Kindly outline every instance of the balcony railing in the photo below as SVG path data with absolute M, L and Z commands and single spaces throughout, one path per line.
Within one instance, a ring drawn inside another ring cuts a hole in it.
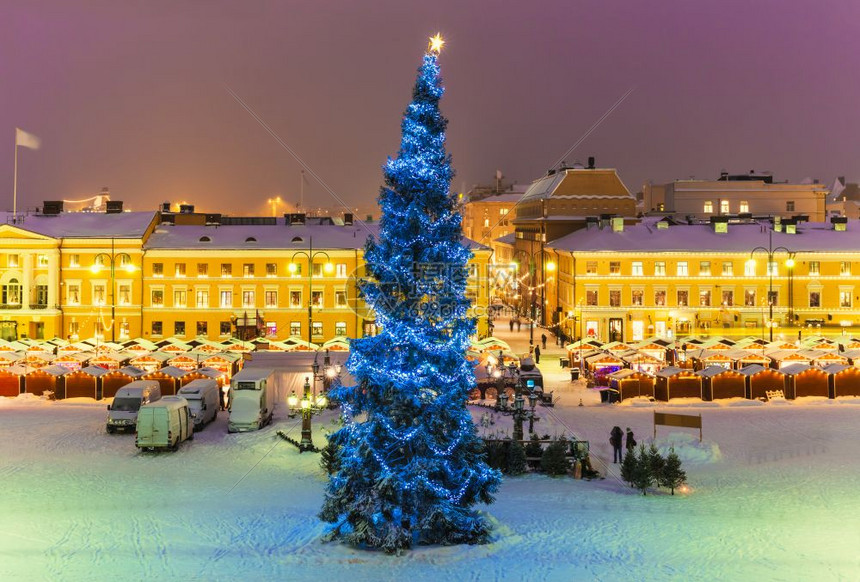
M 0 310 L 22 309 L 22 306 L 19 302 L 14 304 L 0 304 Z

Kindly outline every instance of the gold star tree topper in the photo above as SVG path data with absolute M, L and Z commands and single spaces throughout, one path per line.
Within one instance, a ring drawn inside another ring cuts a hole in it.
M 442 46 L 446 43 L 438 32 L 435 36 L 429 38 L 429 42 L 428 51 L 438 54 L 441 52 Z

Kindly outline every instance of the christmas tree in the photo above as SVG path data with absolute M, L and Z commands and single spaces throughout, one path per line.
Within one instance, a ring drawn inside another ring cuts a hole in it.
M 445 145 L 446 120 L 437 107 L 443 92 L 437 60 L 442 39 L 435 36 L 419 70 L 412 98 L 402 120 L 402 138 L 398 156 L 384 165 L 385 184 L 378 199 L 382 212 L 377 240 L 369 239 L 364 251 L 369 278 L 360 289 L 365 302 L 373 309 L 380 332 L 377 336 L 353 340 L 347 366 L 358 385 L 337 388 L 332 395 L 342 403 L 346 423 L 331 439 L 340 447 L 338 470 L 330 479 L 320 517 L 330 524 L 327 539 L 338 539 L 354 545 L 396 552 L 416 544 L 482 543 L 488 540 L 489 524 L 472 506 L 479 502 L 491 503 L 502 476 L 486 464 L 483 447 L 464 401 L 475 383 L 472 367 L 464 357 L 476 324 L 468 314 L 470 302 L 466 296 L 467 262 L 472 254 L 461 242 L 461 217 L 449 189 L 453 173 Z
M 681 460 L 675 452 L 673 447 L 671 448 L 664 465 L 663 470 L 658 483 L 660 486 L 670 488 L 672 496 L 674 494 L 674 490 L 686 482 L 686 474 L 681 468 Z

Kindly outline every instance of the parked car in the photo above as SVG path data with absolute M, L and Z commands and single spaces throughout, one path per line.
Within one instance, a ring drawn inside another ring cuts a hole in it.
M 199 431 L 204 426 L 216 419 L 219 406 L 220 389 L 216 380 L 212 379 L 198 379 L 190 382 L 179 390 L 178 395 L 187 400 L 195 431 Z
M 187 400 L 180 396 L 169 396 L 141 407 L 137 419 L 137 431 L 136 444 L 138 448 L 151 450 L 160 449 L 176 450 L 182 441 L 193 439 L 193 424 Z
M 160 384 L 154 380 L 138 380 L 127 384 L 118 390 L 111 404 L 107 405 L 108 414 L 106 429 L 108 433 L 113 433 L 119 430 L 126 431 L 135 429 L 138 413 L 141 406 L 157 401 L 161 398 Z

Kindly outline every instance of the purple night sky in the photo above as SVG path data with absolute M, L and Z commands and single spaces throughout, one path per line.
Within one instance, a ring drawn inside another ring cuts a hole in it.
M 630 87 L 636 90 L 567 160 L 571 162 L 596 155 L 598 166 L 615 168 L 633 193 L 648 179 L 659 182 L 688 177 L 715 178 L 722 168 L 734 173 L 770 170 L 778 181 L 815 177 L 828 184 L 839 174 L 857 182 L 860 143 L 859 2 L 849 1 L 548 1 L 544 2 L 439 0 L 420 4 L 401 0 L 240 2 L 190 0 L 141 2 L 88 1 L 58 2 L 0 0 L 0 143 L 0 177 L 5 193 L 3 209 L 11 209 L 14 127 L 20 127 L 42 138 L 41 151 L 20 150 L 19 208 L 36 206 L 43 200 L 92 196 L 103 186 L 135 210 L 154 209 L 160 201 L 188 201 L 201 210 L 256 214 L 271 213 L 265 199 L 278 195 L 291 203 L 299 199 L 300 167 L 224 90 L 227 83 L 350 205 L 372 213 L 386 156 L 397 154 L 400 122 L 428 36 L 440 30 L 447 41 L 440 60 L 447 89 L 441 108 L 450 121 L 448 145 L 458 174 L 453 189 L 491 182 L 497 167 L 510 179 L 524 184 L 541 176 Z M 337 206 L 313 179 L 305 187 L 305 205 Z

